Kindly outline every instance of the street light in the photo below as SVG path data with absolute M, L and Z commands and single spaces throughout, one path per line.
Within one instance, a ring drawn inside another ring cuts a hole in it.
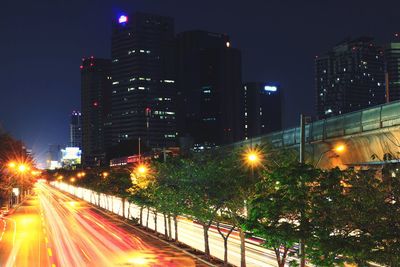
M 24 164 L 21 164 L 19 165 L 17 170 L 19 171 L 17 172 L 24 173 L 29 170 L 29 167 L 28 166 Z
M 146 165 L 142 164 L 137 167 L 137 172 L 142 175 L 145 175 L 148 171 L 148 169 Z
M 16 167 L 16 163 L 12 161 L 13 162 L 9 162 L 8 165 L 9 168 L 14 169 Z
M 109 173 L 107 172 L 103 172 L 102 174 L 103 178 L 107 178 L 109 175 Z
M 336 146 L 322 153 L 319 158 L 316 164 L 315 163 L 315 167 L 318 167 L 319 164 L 325 154 L 329 152 L 337 152 L 335 153 L 340 154 L 344 152 L 345 152 L 346 148 L 347 147 L 343 144 L 337 144 Z
M 76 180 L 76 178 L 75 177 L 71 177 L 70 180 L 70 182 L 74 183 Z
M 244 162 L 249 166 L 253 168 L 254 167 L 260 164 L 262 160 L 262 153 L 258 149 L 250 148 L 246 150 L 244 154 Z

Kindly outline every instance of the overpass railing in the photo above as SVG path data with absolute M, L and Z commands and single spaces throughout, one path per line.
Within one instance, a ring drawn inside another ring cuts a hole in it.
M 317 121 L 310 123 L 305 126 L 305 134 L 306 142 L 310 143 L 322 141 L 333 138 L 337 138 L 345 136 L 357 134 L 369 131 L 400 125 L 400 101 L 397 101 L 381 105 L 366 109 L 345 114 Z M 264 135 L 232 144 L 234 146 L 241 146 L 250 144 L 265 143 L 269 143 L 276 147 L 288 147 L 298 145 L 300 141 L 300 132 L 299 127 L 294 127 L 282 131 L 274 132 Z

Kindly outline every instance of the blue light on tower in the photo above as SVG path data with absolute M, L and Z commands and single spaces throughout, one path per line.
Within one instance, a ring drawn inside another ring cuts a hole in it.
M 265 91 L 272 92 L 276 92 L 278 90 L 277 86 L 273 85 L 265 85 L 264 88 Z
M 128 22 L 128 17 L 125 15 L 121 15 L 118 20 L 118 21 L 120 24 L 124 24 Z

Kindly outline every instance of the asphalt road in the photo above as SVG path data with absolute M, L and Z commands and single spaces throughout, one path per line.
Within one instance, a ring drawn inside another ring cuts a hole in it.
M 26 201 L 13 213 L 0 221 L 0 266 L 8 267 L 41 266 L 63 266 L 67 267 L 94 266 L 98 267 L 125 266 L 206 266 L 205 264 L 177 249 L 133 228 L 124 224 L 115 217 L 106 216 L 83 201 L 77 201 L 63 193 L 52 188 L 43 182 L 36 185 L 35 194 Z

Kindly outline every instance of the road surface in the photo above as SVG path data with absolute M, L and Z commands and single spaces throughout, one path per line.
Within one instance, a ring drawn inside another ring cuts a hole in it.
M 44 183 L 40 183 L 36 186 L 35 194 L 21 205 L 16 212 L 0 221 L 0 266 L 10 267 L 37 266 L 48 266 L 52 267 L 63 266 L 72 266 L 76 267 L 93 266 L 99 267 L 106 266 L 183 266 L 187 267 L 194 266 L 207 266 L 207 265 L 184 253 L 150 236 L 124 224 L 116 218 L 106 216 L 91 206 L 82 201 L 77 201 Z

